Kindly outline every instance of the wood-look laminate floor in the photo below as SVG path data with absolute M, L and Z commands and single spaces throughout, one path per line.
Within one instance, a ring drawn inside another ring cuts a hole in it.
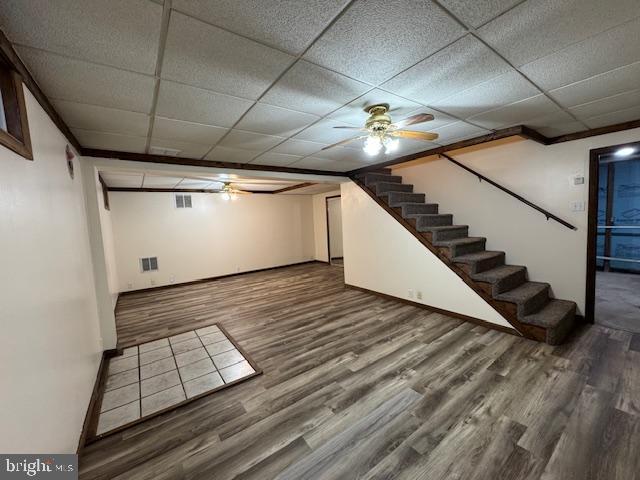
M 312 264 L 121 297 L 117 311 L 118 334 L 123 345 L 136 344 L 219 321 L 265 370 L 263 375 L 87 446 L 80 460 L 80 478 L 165 479 L 400 479 L 485 479 L 632 480 L 640 477 L 640 336 L 596 326 L 582 328 L 567 345 L 551 347 L 343 287 L 342 268 Z

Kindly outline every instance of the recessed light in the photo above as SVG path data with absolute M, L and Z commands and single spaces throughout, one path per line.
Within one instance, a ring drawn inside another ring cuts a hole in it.
M 614 155 L 620 157 L 624 157 L 629 156 L 635 153 L 636 149 L 632 147 L 624 147 L 617 150 L 614 154 Z

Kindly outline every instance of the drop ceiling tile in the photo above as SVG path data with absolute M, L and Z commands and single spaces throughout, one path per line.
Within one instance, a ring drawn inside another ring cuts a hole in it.
M 565 86 L 549 92 L 559 103 L 566 107 L 571 107 L 628 91 L 637 88 L 640 75 L 640 61 L 632 64 L 626 65 Z
M 291 165 L 290 166 L 294 168 L 299 168 L 330 171 L 346 172 L 362 166 L 362 162 L 348 162 L 312 157 L 306 157 Z
M 252 101 L 221 94 L 198 88 L 166 81 L 161 81 L 156 113 L 160 116 L 197 123 L 222 127 L 231 127 L 253 105 Z
M 182 177 L 172 177 L 158 176 L 146 174 L 145 173 L 143 185 L 143 188 L 173 188 L 181 182 Z
M 271 151 L 274 153 L 280 153 L 301 156 L 308 156 L 322 149 L 326 144 L 312 142 L 294 139 L 289 139 L 277 146 Z
M 105 172 L 100 172 L 100 175 L 105 182 L 109 187 L 134 188 L 141 188 L 143 179 L 143 174 L 138 174 L 130 173 L 132 174 Z
M 300 140 L 306 140 L 327 145 L 339 142 L 348 138 L 356 137 L 367 133 L 347 129 L 333 128 L 337 126 L 344 126 L 343 122 L 338 122 L 328 119 L 324 119 L 297 134 L 294 138 Z
M 281 0 L 277 1 L 231 0 L 174 0 L 172 4 L 173 8 L 212 24 L 216 25 L 293 54 L 300 54 L 322 30 L 340 11 L 349 2 L 345 0 L 307 0 L 300 2 Z
M 560 108 L 545 96 L 541 94 L 531 98 L 510 104 L 491 111 L 486 112 L 470 117 L 469 120 L 476 124 L 489 129 L 498 129 L 514 125 L 523 124 L 532 119 L 559 112 Z
M 387 103 L 391 106 L 389 113 L 392 117 L 392 121 L 397 121 L 407 116 L 410 112 L 417 111 L 421 106 L 420 104 L 397 96 L 391 93 L 378 89 L 374 89 L 327 116 L 329 119 L 349 125 L 356 126 L 364 126 L 366 120 L 368 115 L 363 109 L 372 105 L 382 103 Z
M 434 130 L 439 136 L 435 143 L 441 145 L 446 145 L 470 138 L 483 135 L 490 133 L 490 131 L 461 121 L 459 122 L 453 123 Z
M 639 18 L 567 47 L 554 53 L 522 66 L 521 70 L 530 78 L 542 88 L 549 90 L 561 87 L 628 64 L 634 63 L 640 60 L 640 18 Z
M 195 86 L 245 98 L 257 99 L 293 61 L 294 57 L 218 28 L 175 12 L 171 17 L 162 70 L 162 77 Z
M 478 31 L 481 37 L 494 47 L 515 65 L 520 66 L 611 28 L 640 15 L 640 3 L 636 0 L 617 0 L 614 5 L 610 2 L 599 0 L 540 0 L 536 1 L 526 1 L 487 24 Z M 582 59 L 575 58 L 571 63 L 579 63 Z
M 218 184 L 207 180 L 196 180 L 192 179 L 184 178 L 176 186 L 176 188 L 202 189 L 210 189 L 217 188 Z
M 304 61 L 299 61 L 268 91 L 262 99 L 264 103 L 322 116 L 349 102 L 371 88 L 367 85 L 321 67 Z
M 419 141 L 408 139 L 401 139 L 398 150 L 392 154 L 386 155 L 387 159 L 397 158 L 401 156 L 408 155 L 433 149 L 438 147 L 439 145 L 433 142 Z
M 452 123 L 458 122 L 459 120 L 445 113 L 425 107 L 421 107 L 416 110 L 408 113 L 406 116 L 410 116 L 419 113 L 426 113 L 434 116 L 433 120 L 424 123 L 407 126 L 406 129 L 420 131 L 431 131 Z
M 351 163 L 353 162 L 370 160 L 371 158 L 362 149 L 362 141 L 352 143 L 356 148 L 334 147 L 314 153 L 313 157 Z M 377 161 L 384 161 L 382 160 L 376 160 Z
M 523 0 L 441 0 L 440 3 L 466 24 L 476 28 L 481 26 L 521 2 Z
M 464 34 L 464 29 L 453 19 L 432 2 L 421 0 L 361 0 L 355 2 L 322 36 L 306 53 L 304 58 L 349 76 L 376 86 L 458 38 Z
M 434 103 L 434 107 L 461 118 L 466 118 L 479 113 L 495 109 L 508 104 L 534 96 L 541 93 L 537 88 L 517 72 L 514 70 L 487 81 Z
M 573 107 L 569 109 L 574 115 L 580 119 L 590 118 L 620 111 L 640 104 L 640 89 L 631 91 L 608 97 Z
M 550 126 L 538 127 L 536 130 L 541 134 L 551 138 L 559 136 L 577 132 L 585 130 L 585 126 L 583 123 L 576 121 L 568 121 L 568 122 L 549 125 Z
M 220 146 L 237 149 L 248 150 L 255 152 L 262 152 L 269 149 L 286 139 L 281 137 L 267 135 L 254 133 L 241 130 L 233 129 L 229 133 L 220 143 Z
M 156 116 L 153 131 L 153 136 L 156 137 L 169 140 L 175 140 L 188 143 L 195 143 L 212 146 L 228 131 L 228 128 L 217 127 L 208 125 L 177 120 Z
M 205 158 L 209 160 L 222 162 L 241 163 L 248 163 L 260 153 L 258 152 L 233 148 L 228 148 L 220 146 L 216 146 Z
M 383 84 L 383 88 L 397 94 L 424 104 L 430 104 L 510 71 L 509 65 L 482 43 L 469 34 L 453 44 L 419 63 L 391 80 Z
M 237 128 L 248 131 L 259 133 L 288 137 L 321 118 L 318 116 L 273 106 L 261 103 L 256 103 L 247 113 L 238 124 Z
M 162 7 L 146 0 L 112 0 L 108 2 L 97 0 L 43 0 L 15 1 L 7 0 L 0 2 L 0 24 L 8 38 L 15 43 L 54 52 L 72 57 L 143 73 L 153 74 L 155 70 L 161 26 Z
M 135 136 L 145 136 L 148 134 L 149 122 L 150 116 L 145 114 L 80 103 L 57 100 L 52 100 L 53 106 L 69 127 L 79 128 L 88 130 L 101 131 L 112 133 L 118 133 Z
M 279 153 L 275 153 L 271 151 L 263 154 L 259 156 L 250 162 L 252 164 L 257 164 L 275 166 L 286 166 L 291 164 L 297 161 L 303 157 L 295 155 L 290 155 Z
M 88 148 L 129 152 L 138 153 L 144 153 L 147 141 L 146 137 L 140 137 L 86 130 L 75 128 L 70 129 L 83 147 Z
M 610 113 L 603 115 L 585 119 L 584 122 L 591 128 L 597 128 L 635 120 L 640 119 L 640 106 L 636 106 L 615 112 Z
M 48 98 L 65 100 L 145 113 L 149 113 L 151 109 L 155 81 L 153 77 L 90 63 L 24 47 L 16 47 L 21 58 L 25 63 Z
M 177 152 L 170 155 L 174 156 L 195 159 L 199 159 L 209 152 L 209 151 L 213 146 L 215 142 L 211 142 L 209 145 L 198 143 L 185 142 L 173 139 L 164 139 L 154 134 L 151 140 L 150 146 L 162 149 L 177 150 Z

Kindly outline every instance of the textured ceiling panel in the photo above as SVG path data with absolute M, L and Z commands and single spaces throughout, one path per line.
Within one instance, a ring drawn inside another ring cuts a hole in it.
M 637 88 L 640 77 L 640 61 L 632 64 L 609 71 L 569 85 L 550 91 L 550 94 L 561 104 L 566 107 L 574 106 L 621 93 Z
M 340 11 L 348 2 L 348 0 L 306 0 L 302 1 L 280 0 L 261 1 L 249 0 L 173 0 L 173 8 L 208 22 L 293 54 L 300 54 L 322 30 Z
M 112 187 L 139 188 L 142 186 L 143 178 L 143 174 L 137 174 L 104 172 L 100 172 L 100 175 L 107 185 L 107 186 Z
M 461 118 L 466 118 L 479 113 L 490 110 L 521 100 L 534 96 L 541 93 L 537 88 L 516 71 L 511 71 L 497 77 L 436 102 L 434 107 Z
M 464 31 L 462 27 L 432 2 L 423 0 L 357 0 L 308 51 L 305 58 L 356 79 L 375 85 L 379 84 L 426 57 L 463 35 Z
M 340 122 L 336 122 L 332 120 L 325 119 L 304 130 L 295 136 L 296 139 L 305 140 L 325 144 L 332 144 L 364 133 L 347 129 L 333 128 L 337 126 L 343 126 L 344 124 Z
M 510 71 L 509 65 L 479 41 L 469 35 L 409 69 L 383 85 L 384 89 L 424 104 L 430 104 Z
M 215 93 L 210 91 L 171 82 L 162 81 L 160 87 L 156 114 L 165 117 L 223 127 L 231 127 L 252 105 L 252 101 Z
M 407 116 L 410 112 L 417 111 L 422 105 L 379 89 L 374 89 L 351 102 L 328 116 L 329 119 L 349 125 L 363 126 L 368 116 L 364 109 L 369 106 L 381 103 L 388 103 L 391 108 L 390 113 L 393 121 L 397 121 Z
M 640 18 L 558 51 L 553 54 L 521 67 L 522 71 L 541 87 L 548 90 L 557 88 L 640 60 Z M 640 1 L 635 0 L 639 6 Z
M 289 139 L 284 142 L 273 149 L 272 152 L 277 153 L 281 153 L 300 156 L 306 156 L 311 155 L 320 150 L 328 144 L 325 144 L 295 139 Z
M 99 149 L 130 152 L 137 153 L 144 153 L 147 141 L 146 137 L 139 137 L 116 134 L 73 128 L 70 129 L 82 146 L 95 149 Z
M 45 52 L 24 47 L 18 47 L 18 52 L 45 93 L 49 98 L 66 100 L 103 106 L 125 110 L 149 113 L 151 109 L 155 80 L 151 77 L 113 68 L 93 64 Z
M 512 63 L 519 66 L 549 54 L 627 21 L 640 15 L 640 2 L 636 0 L 616 0 L 615 2 L 599 0 L 528 0 L 479 29 L 479 35 L 504 55 Z
M 591 118 L 585 119 L 584 122 L 591 128 L 598 128 L 625 122 L 637 120 L 640 118 L 640 106 L 635 106 L 626 109 Z
M 585 130 L 585 124 L 574 120 L 565 122 L 548 124 L 548 126 L 538 127 L 537 130 L 541 134 L 551 138 L 576 132 Z
M 252 164 L 268 165 L 281 166 L 287 166 L 303 158 L 300 156 L 277 153 L 271 151 L 263 154 L 259 156 L 250 162 Z
M 170 155 L 187 158 L 200 158 L 207 154 L 215 142 L 212 142 L 208 145 L 200 143 L 195 143 L 179 141 L 174 139 L 163 139 L 154 133 L 151 139 L 150 145 L 152 149 L 155 148 L 175 150 L 178 152 Z
M 323 170 L 332 171 L 345 172 L 363 166 L 362 162 L 348 162 L 331 160 L 314 157 L 306 157 L 291 165 L 291 167 Z
M 181 182 L 182 177 L 169 177 L 150 175 L 145 175 L 143 183 L 143 188 L 173 188 Z
M 324 115 L 351 101 L 371 88 L 365 84 L 307 62 L 299 61 L 264 95 L 262 102 L 282 107 L 318 115 Z
M 477 28 L 481 26 L 514 6 L 523 0 L 440 0 L 441 4 L 467 25 Z
M 340 184 L 323 184 L 316 184 L 305 187 L 287 191 L 280 194 L 285 195 L 313 195 L 323 193 L 331 192 L 335 190 L 340 190 Z
M 192 179 L 184 178 L 176 186 L 176 188 L 199 189 L 217 189 L 219 184 L 206 180 L 196 180 Z
M 465 139 L 486 134 L 490 131 L 461 121 L 459 122 L 455 122 L 434 130 L 434 132 L 438 133 L 439 137 L 435 142 L 441 145 L 444 145 L 456 142 Z
M 220 146 L 216 146 L 211 152 L 206 155 L 205 159 L 223 162 L 242 163 L 246 163 L 250 161 L 258 155 L 258 152 L 247 150 L 243 150 L 235 148 L 228 148 Z
M 375 157 L 368 156 L 362 149 L 362 141 L 351 143 L 354 148 L 339 147 L 335 147 L 325 150 L 320 151 L 314 154 L 313 157 L 331 160 L 347 162 L 364 161 L 376 159 L 374 161 L 384 161 L 385 158 L 383 153 L 382 153 Z
M 238 124 L 237 128 L 248 131 L 279 136 L 288 137 L 298 132 L 303 128 L 320 119 L 321 117 L 314 115 L 295 111 L 260 103 L 251 108 Z
M 80 128 L 89 130 L 109 132 L 143 137 L 148 134 L 149 123 L 150 117 L 146 114 L 79 103 L 60 100 L 53 100 L 52 102 L 56 110 L 62 117 L 66 124 L 70 127 Z
M 293 61 L 294 57 L 276 50 L 178 13 L 174 13 L 171 17 L 162 70 L 162 77 L 191 85 L 245 98 L 257 99 Z
M 170 119 L 161 117 L 156 117 L 154 124 L 153 134 L 155 137 L 189 143 L 196 143 L 213 146 L 229 129 L 219 127 Z
M 558 106 L 542 94 L 534 97 L 507 105 L 491 111 L 485 112 L 468 119 L 473 123 L 489 129 L 498 129 L 517 124 L 525 124 L 529 120 L 556 113 L 561 111 Z
M 155 70 L 162 13 L 162 7 L 146 0 L 45 0 L 3 0 L 0 4 L 0 24 L 5 33 L 12 42 L 87 60 L 143 73 L 153 74 Z
M 585 119 L 612 113 L 629 108 L 640 105 L 640 90 L 634 90 L 580 105 L 570 108 L 570 112 L 580 119 Z
M 260 134 L 233 129 L 229 133 L 220 143 L 220 146 L 257 152 L 262 152 L 273 147 L 285 139 L 281 137 Z

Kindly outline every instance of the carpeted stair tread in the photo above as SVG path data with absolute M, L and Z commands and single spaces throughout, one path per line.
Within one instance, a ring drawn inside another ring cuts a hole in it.
M 416 219 L 416 225 L 419 231 L 423 227 L 448 226 L 452 225 L 453 219 L 453 214 L 420 214 L 411 217 Z
M 418 228 L 419 231 L 423 232 L 434 232 L 441 231 L 454 230 L 468 228 L 468 226 L 466 225 L 438 225 L 436 226 L 427 226 Z
M 522 318 L 523 322 L 528 324 L 541 326 L 546 328 L 557 327 L 566 317 L 575 315 L 576 304 L 572 301 L 553 299 L 537 312 L 527 315 Z
M 365 185 L 370 187 L 379 182 L 396 183 L 402 183 L 402 177 L 398 176 L 376 173 L 369 173 L 364 175 L 364 179 Z
M 479 273 L 472 275 L 473 280 L 489 283 L 495 283 L 509 276 L 520 272 L 527 269 L 523 266 L 509 265 L 503 265 L 484 272 Z
M 486 238 L 482 237 L 465 237 L 463 238 L 454 239 L 435 242 L 434 241 L 434 245 L 438 246 L 447 247 L 470 244 L 482 241 L 486 241 Z
M 496 296 L 495 298 L 502 301 L 506 301 L 518 304 L 524 303 L 533 297 L 543 292 L 549 288 L 549 284 L 538 282 L 527 282 L 511 290 L 502 293 Z
M 401 203 L 409 202 L 414 203 L 425 203 L 425 193 L 416 193 L 394 192 L 389 192 L 383 195 L 386 199 L 387 203 L 392 207 L 400 206 Z
M 406 218 L 410 216 L 424 214 L 438 214 L 439 205 L 434 203 L 408 202 L 402 202 L 397 206 L 402 209 L 402 216 Z
M 472 253 L 453 258 L 453 262 L 458 263 L 471 263 L 489 259 L 501 256 L 505 254 L 505 252 L 499 251 L 483 251 L 481 252 Z
M 378 182 L 373 186 L 377 195 L 381 195 L 386 194 L 389 192 L 402 192 L 413 193 L 413 185 L 409 184 L 398 183 L 390 182 Z

